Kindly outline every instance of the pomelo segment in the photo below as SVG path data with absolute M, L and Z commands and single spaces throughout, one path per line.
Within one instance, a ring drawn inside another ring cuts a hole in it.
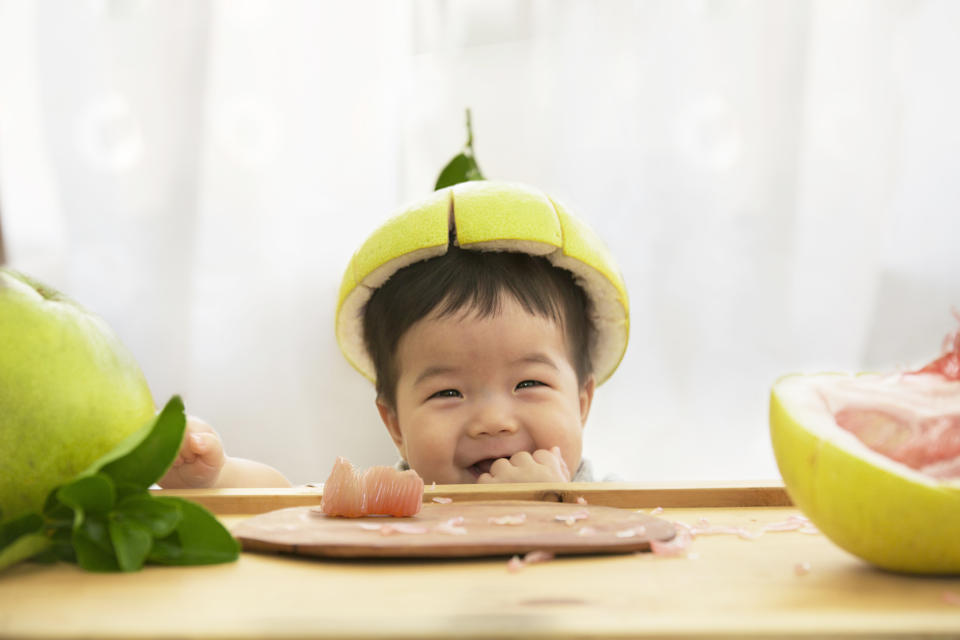
M 513 251 L 537 255 L 548 255 L 563 247 L 563 237 L 559 219 L 551 201 L 542 192 L 523 185 L 484 181 L 457 184 L 454 188 L 452 202 L 457 241 L 460 248 L 493 251 Z
M 337 306 L 336 331 L 338 342 L 347 360 L 368 379 L 374 380 L 375 373 L 372 361 L 365 350 L 362 333 L 362 310 L 374 290 L 383 284 L 396 271 L 415 262 L 445 254 L 451 240 L 464 249 L 483 251 L 512 251 L 544 256 L 554 265 L 571 271 L 593 304 L 592 319 L 597 330 L 597 343 L 592 356 L 597 384 L 601 383 L 611 376 L 625 353 L 629 334 L 629 308 L 627 292 L 622 277 L 606 247 L 589 227 L 541 191 L 522 184 L 484 180 L 461 183 L 440 190 L 406 208 L 378 228 L 353 256 L 343 277 Z
M 960 415 L 960 383 L 938 374 L 867 375 L 828 374 L 787 376 L 777 381 L 771 392 L 770 425 L 773 448 L 783 480 L 794 503 L 832 542 L 876 566 L 895 571 L 934 574 L 960 574 L 960 475 L 948 471 L 954 461 L 953 420 Z M 934 422 L 944 427 L 939 430 L 929 428 Z
M 326 515 L 353 518 L 371 515 L 386 515 L 398 517 L 408 517 L 418 514 L 422 506 L 424 487 L 423 479 L 413 470 L 400 471 L 391 467 L 379 466 L 371 467 L 361 472 L 343 457 L 338 457 L 328 478 L 324 484 L 320 510 Z

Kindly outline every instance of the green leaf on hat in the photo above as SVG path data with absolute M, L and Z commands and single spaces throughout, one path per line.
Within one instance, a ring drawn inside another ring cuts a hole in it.
M 467 141 L 462 152 L 458 154 L 442 169 L 435 186 L 435 191 L 455 184 L 468 181 L 485 179 L 475 159 L 473 148 L 473 138 L 470 109 L 466 110 Z

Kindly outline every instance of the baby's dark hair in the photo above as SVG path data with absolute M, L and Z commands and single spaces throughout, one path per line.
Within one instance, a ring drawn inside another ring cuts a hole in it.
M 591 351 L 596 339 L 596 331 L 590 318 L 590 302 L 583 289 L 575 283 L 572 272 L 552 265 L 546 258 L 520 253 L 465 250 L 452 244 L 444 255 L 412 264 L 399 270 L 374 292 L 363 310 L 363 332 L 365 345 L 375 365 L 377 396 L 391 407 L 396 407 L 396 387 L 399 373 L 396 363 L 396 351 L 401 337 L 417 322 L 436 310 L 439 317 L 449 316 L 462 309 L 472 309 L 480 317 L 492 317 L 500 312 L 503 294 L 509 294 L 529 313 L 552 320 L 565 332 L 570 357 L 581 386 L 592 372 Z

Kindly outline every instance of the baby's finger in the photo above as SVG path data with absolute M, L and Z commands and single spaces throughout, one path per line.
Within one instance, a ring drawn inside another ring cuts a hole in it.
M 196 461 L 198 457 L 202 454 L 204 447 L 203 441 L 196 436 L 198 435 L 190 432 L 185 435 L 175 464 L 190 464 Z
M 192 415 L 188 415 L 186 422 L 186 433 L 190 434 L 199 433 L 215 433 L 215 430 L 206 422 Z
M 556 477 L 565 481 L 569 481 L 569 472 L 561 455 L 559 455 L 559 449 L 555 447 L 550 450 L 541 449 L 534 452 L 532 457 L 536 462 L 550 470 Z
M 515 467 L 527 466 L 533 464 L 535 460 L 533 456 L 528 451 L 520 451 L 509 458 L 508 462 Z
M 551 450 L 539 449 L 532 454 L 533 459 L 538 463 L 555 469 L 559 468 L 555 455 Z
M 514 460 L 518 454 L 516 454 L 510 458 L 499 458 L 492 463 L 487 474 L 495 477 L 500 476 L 510 471 L 515 463 Z
M 224 455 L 219 439 L 212 433 L 194 433 L 189 436 L 189 448 L 195 454 L 195 458 L 204 463 L 213 466 L 217 466 L 221 461 Z
M 202 455 L 210 450 L 212 437 L 210 434 L 202 433 L 194 433 L 189 436 L 191 450 L 195 453 Z
M 555 446 L 550 449 L 554 454 L 559 462 L 564 476 L 568 481 L 572 478 L 572 475 L 559 447 L 560 446 Z

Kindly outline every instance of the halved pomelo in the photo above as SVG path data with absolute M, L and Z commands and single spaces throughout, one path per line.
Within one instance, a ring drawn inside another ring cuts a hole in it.
M 935 574 L 960 574 L 960 373 L 949 364 L 960 357 L 960 335 L 954 349 L 918 372 L 890 374 L 829 374 L 784 376 L 774 384 L 771 395 L 770 424 L 773 449 L 786 487 L 794 503 L 834 543 L 874 565 L 895 571 Z
M 592 302 L 592 319 L 597 331 L 597 342 L 592 357 L 597 384 L 604 382 L 619 365 L 627 346 L 629 330 L 628 296 L 622 277 L 606 247 L 595 233 L 560 204 L 539 190 L 521 184 L 493 181 L 471 181 L 444 188 L 409 206 L 388 220 L 371 235 L 353 256 L 343 276 L 336 315 L 336 332 L 338 343 L 347 360 L 366 377 L 373 380 L 375 373 L 372 361 L 365 349 L 362 332 L 362 310 L 374 290 L 386 282 L 397 270 L 419 261 L 445 254 L 451 241 L 463 249 L 483 251 L 512 251 L 544 256 L 554 265 L 571 271 Z

